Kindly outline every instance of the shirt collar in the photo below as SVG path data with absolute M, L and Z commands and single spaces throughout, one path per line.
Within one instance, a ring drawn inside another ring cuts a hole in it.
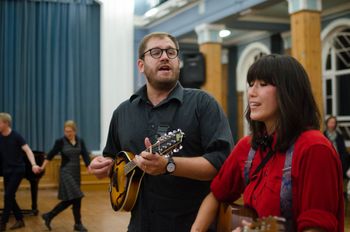
M 181 103 L 183 102 L 183 99 L 184 89 L 179 82 L 178 82 L 175 87 L 170 93 L 169 96 L 158 105 L 159 106 L 163 104 L 172 100 L 175 100 Z M 135 102 L 139 103 L 140 101 L 149 102 L 147 94 L 147 86 L 145 85 L 142 87 L 131 96 L 129 100 L 131 103 Z

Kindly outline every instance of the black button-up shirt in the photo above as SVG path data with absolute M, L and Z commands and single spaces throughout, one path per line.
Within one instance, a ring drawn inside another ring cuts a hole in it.
M 152 105 L 147 97 L 146 86 L 143 87 L 115 110 L 111 121 L 106 146 L 103 152 L 105 156 L 112 156 L 121 151 L 129 151 L 139 155 L 145 149 L 144 138 L 149 137 L 154 143 L 157 137 L 165 128 L 169 131 L 180 129 L 186 134 L 182 144 L 183 148 L 173 156 L 188 157 L 201 156 L 208 160 L 218 171 L 232 149 L 233 144 L 232 137 L 227 120 L 222 110 L 213 97 L 201 90 L 187 89 L 178 84 L 165 100 L 156 106 Z M 137 202 L 132 212 L 131 221 L 129 225 L 129 231 L 134 232 L 169 232 L 189 231 L 202 201 L 210 190 L 210 181 L 201 181 L 169 175 L 153 176 L 146 174 L 143 179 Z

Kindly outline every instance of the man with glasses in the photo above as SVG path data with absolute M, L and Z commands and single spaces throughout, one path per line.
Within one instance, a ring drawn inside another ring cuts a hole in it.
M 127 231 L 134 232 L 150 232 L 189 231 L 198 211 L 201 202 L 209 191 L 209 184 L 220 168 L 230 152 L 233 144 L 231 134 L 227 120 L 222 110 L 213 97 L 203 91 L 183 88 L 179 83 L 179 44 L 174 37 L 166 33 L 153 33 L 144 37 L 139 47 L 138 69 L 146 77 L 146 84 L 115 110 L 110 125 L 106 146 L 103 152 L 105 157 L 96 157 L 89 166 L 90 171 L 100 178 L 107 176 L 112 164 L 113 158 L 121 151 L 130 151 L 137 155 L 134 161 L 146 174 L 143 179 L 137 202 L 131 213 L 131 220 Z M 185 138 L 182 144 L 183 149 L 171 157 L 166 157 L 143 151 L 155 142 L 158 137 L 167 132 L 180 128 L 185 134 Z

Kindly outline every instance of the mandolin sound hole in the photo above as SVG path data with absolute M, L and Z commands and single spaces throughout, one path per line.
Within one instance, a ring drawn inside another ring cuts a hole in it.
M 115 189 L 116 187 L 117 192 L 119 192 L 118 179 L 118 167 L 113 174 L 112 179 L 112 184 Z

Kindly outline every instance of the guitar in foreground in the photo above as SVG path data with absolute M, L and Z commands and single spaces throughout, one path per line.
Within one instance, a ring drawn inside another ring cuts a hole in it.
M 217 224 L 217 232 L 231 232 L 238 227 L 241 227 L 243 232 L 284 232 L 285 230 L 284 224 L 285 220 L 279 217 L 272 217 L 272 216 L 264 218 L 259 218 L 255 210 L 237 205 L 233 205 L 221 204 L 220 206 Z M 242 219 L 252 224 L 249 226 L 242 226 Z
M 115 211 L 131 211 L 133 208 L 136 202 L 141 184 L 142 179 L 145 173 L 140 169 L 137 166 L 133 160 L 135 155 L 130 152 L 122 151 L 116 156 L 110 175 L 110 186 L 109 184 L 110 199 L 112 207 Z M 184 133 L 179 129 L 164 135 L 158 138 L 157 142 L 150 147 L 145 150 L 148 152 L 157 153 L 161 155 L 166 155 L 173 152 L 177 152 L 181 148 L 181 144 L 184 136 Z

